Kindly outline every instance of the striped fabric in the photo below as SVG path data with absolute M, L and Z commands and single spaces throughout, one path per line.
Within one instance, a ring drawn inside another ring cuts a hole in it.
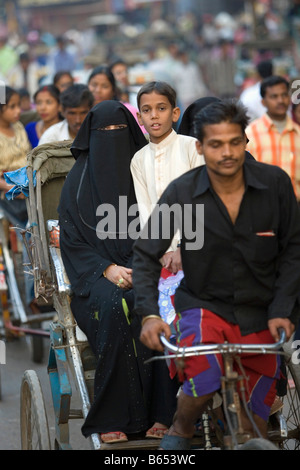
M 249 140 L 247 149 L 254 157 L 258 161 L 279 166 L 290 176 L 295 192 L 297 199 L 300 200 L 300 127 L 288 115 L 286 126 L 282 133 L 279 132 L 268 115 L 264 114 L 261 118 L 255 120 L 250 124 L 246 130 L 246 134 Z

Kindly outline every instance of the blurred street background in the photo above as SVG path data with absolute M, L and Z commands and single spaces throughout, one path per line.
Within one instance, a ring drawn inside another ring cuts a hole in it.
M 181 86 L 177 84 L 174 72 L 176 66 L 178 83 L 189 69 L 196 66 L 199 79 L 208 93 L 220 96 L 239 96 L 243 89 L 256 81 L 255 66 L 261 60 L 273 58 L 276 73 L 284 74 L 293 79 L 298 76 L 300 67 L 300 0 L 294 0 L 150 0 L 0 0 L 0 78 L 12 86 L 16 85 L 16 79 L 21 53 L 28 53 L 30 57 L 30 66 L 39 84 L 50 83 L 55 72 L 54 57 L 58 49 L 58 38 L 64 36 L 64 47 L 74 58 L 72 72 L 77 82 L 86 82 L 88 75 L 95 66 L 122 58 L 129 66 L 129 81 L 132 86 L 138 86 L 150 79 L 163 79 L 171 82 L 181 96 Z M 226 73 L 220 78 L 217 64 L 226 60 Z M 189 82 L 184 79 L 184 87 Z

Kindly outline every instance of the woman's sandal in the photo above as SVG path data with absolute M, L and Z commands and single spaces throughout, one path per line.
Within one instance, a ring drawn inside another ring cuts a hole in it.
M 145 437 L 147 438 L 162 439 L 168 430 L 168 428 L 164 427 L 157 427 L 153 426 L 147 431 Z
M 124 442 L 128 441 L 128 439 L 125 433 L 121 432 L 109 432 L 105 433 L 101 433 L 100 436 L 102 442 L 107 444 Z M 116 436 L 116 438 L 115 438 L 112 436 Z

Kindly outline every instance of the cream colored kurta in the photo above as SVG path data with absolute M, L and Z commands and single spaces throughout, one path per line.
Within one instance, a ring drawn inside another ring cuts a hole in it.
M 0 132 L 0 173 L 2 174 L 3 171 L 13 171 L 26 166 L 26 158 L 27 154 L 31 148 L 27 135 L 23 125 L 19 122 L 13 124 L 15 136 L 9 137 L 5 135 Z
M 136 153 L 131 162 L 131 169 L 140 215 L 141 227 L 143 228 L 147 221 L 156 203 L 170 182 L 191 169 L 204 164 L 204 159 L 202 155 L 199 155 L 196 149 L 196 138 L 178 134 L 173 130 L 160 144 L 155 144 L 151 142 Z M 170 249 L 176 250 L 178 239 L 177 235 L 173 241 Z

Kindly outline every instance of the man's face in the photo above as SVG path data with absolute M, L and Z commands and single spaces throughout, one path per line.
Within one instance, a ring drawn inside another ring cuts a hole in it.
M 63 115 L 67 121 L 68 122 L 69 132 L 72 138 L 75 138 L 80 128 L 82 123 L 84 120 L 90 109 L 91 108 L 87 105 L 81 105 L 81 106 L 74 108 L 67 108 L 63 111 Z
M 245 160 L 246 136 L 243 132 L 240 125 L 227 122 L 222 122 L 218 124 L 206 125 L 204 128 L 204 135 L 203 142 L 197 141 L 196 144 L 197 150 L 200 155 L 203 154 L 206 163 L 208 174 L 211 176 L 226 177 L 233 177 L 240 171 L 242 171 L 242 166 Z
M 285 84 L 279 84 L 267 88 L 265 96 L 262 100 L 262 104 L 267 108 L 267 112 L 271 119 L 278 120 L 285 120 L 290 103 L 290 97 L 289 92 Z

